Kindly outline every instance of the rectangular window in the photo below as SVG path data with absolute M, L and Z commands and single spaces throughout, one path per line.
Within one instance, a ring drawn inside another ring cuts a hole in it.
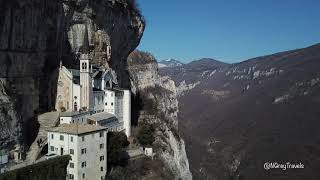
M 104 161 L 104 156 L 100 156 L 100 161 Z
M 62 135 L 60 135 L 60 140 L 63 141 L 64 140 L 64 136 Z
M 100 170 L 103 171 L 103 167 L 100 167 Z
M 50 146 L 50 150 L 53 151 L 54 151 L 54 146 Z
M 82 176 L 82 178 L 85 178 L 85 173 L 83 173 Z
M 100 137 L 104 137 L 104 132 L 100 132 Z
M 100 144 L 100 149 L 103 149 L 104 148 L 104 144 Z
M 74 175 L 73 174 L 69 174 L 69 179 L 72 180 L 74 179 Z
M 82 149 L 81 150 L 81 154 L 86 154 L 86 148 Z
M 85 141 L 85 137 L 83 135 L 82 137 L 82 141 Z
M 82 169 L 84 167 L 86 167 L 86 162 L 82 162 L 81 165 Z
M 54 134 L 51 134 L 51 139 L 54 139 Z
M 70 168 L 74 168 L 74 163 L 71 163 L 70 161 Z
M 73 141 L 73 137 L 72 135 L 70 139 L 71 141 L 72 143 Z
M 74 149 L 70 149 L 70 154 L 74 155 L 72 154 L 74 154 Z

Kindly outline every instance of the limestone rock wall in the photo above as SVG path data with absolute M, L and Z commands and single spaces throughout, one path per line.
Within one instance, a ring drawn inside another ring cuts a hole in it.
M 0 79 L 0 149 L 4 149 L 4 148 L 8 147 L 12 148 L 15 144 L 19 142 L 18 138 L 20 134 L 21 128 L 20 130 L 21 124 L 21 118 L 16 111 L 12 102 L 12 101 L 8 95 L 5 88 L 4 89 L 5 81 L 2 79 Z
M 181 179 L 188 180 L 192 179 L 192 175 L 189 169 L 189 164 L 185 149 L 185 145 L 183 139 L 179 137 L 178 128 L 178 107 L 177 92 L 175 84 L 169 77 L 161 77 L 158 73 L 158 67 L 156 62 L 149 62 L 144 64 L 136 64 L 129 67 L 130 76 L 132 85 L 132 90 L 134 94 L 144 93 L 148 93 L 148 96 L 158 100 L 158 108 L 160 117 L 153 116 L 149 117 L 143 114 L 139 116 L 139 121 L 149 121 L 149 123 L 155 123 L 160 125 L 156 129 L 156 139 L 155 144 L 161 148 L 157 150 L 158 154 L 176 175 L 176 179 Z
M 144 30 L 144 22 L 143 18 L 134 4 L 129 0 L 67 0 L 63 1 L 51 0 L 12 0 L 8 1 L 0 1 L 0 78 L 5 79 L 4 89 L 5 87 L 13 111 L 17 112 L 17 116 L 21 116 L 23 137 L 31 134 L 29 139 L 22 141 L 27 144 L 30 144 L 37 133 L 36 118 L 37 113 L 53 110 L 54 108 L 56 94 L 57 70 L 60 59 L 68 67 L 77 67 L 78 59 L 76 53 L 83 44 L 83 40 L 85 28 L 88 28 L 90 46 L 95 50 L 94 63 L 111 67 L 117 72 L 118 82 L 123 86 L 130 86 L 129 75 L 128 75 L 126 59 L 129 53 L 134 50 L 139 43 Z M 16 120 L 4 120 L 5 116 L 0 113 L 0 124 L 15 124 Z M 12 131 L 10 136 L 14 137 L 18 135 Z M 0 144 L 6 144 L 6 140 L 1 140 Z M 0 98 L 5 97 L 2 93 Z
M 64 31 L 64 18 L 62 5 L 56 1 L 46 0 L 12 0 L 10 1 L 0 1 L 0 76 L 5 82 L 4 87 L 12 110 L 22 117 L 22 125 L 32 124 L 29 122 L 34 120 L 34 114 L 40 111 L 48 110 L 52 101 L 49 82 L 55 67 L 59 61 L 59 56 L 63 47 Z M 16 124 L 17 118 L 12 118 L 6 119 L 4 115 L 0 113 L 1 124 Z M 11 136 L 18 136 L 13 130 Z M 6 139 L 0 142 L 6 144 Z M 2 93 L 0 96 L 5 97 Z M 38 130 L 34 127 L 34 131 Z
M 132 2 L 131 0 L 116 0 L 110 1 L 104 0 L 65 0 L 63 4 L 65 15 L 68 19 L 67 24 L 67 32 L 68 40 L 70 44 L 72 52 L 77 52 L 83 44 L 83 38 L 85 34 L 85 28 L 87 28 L 89 36 L 89 44 L 94 50 L 94 64 L 110 67 L 116 71 L 119 84 L 123 87 L 130 87 L 127 68 L 127 62 L 126 60 L 128 56 L 138 45 L 143 34 L 145 26 L 144 20 L 137 8 Z

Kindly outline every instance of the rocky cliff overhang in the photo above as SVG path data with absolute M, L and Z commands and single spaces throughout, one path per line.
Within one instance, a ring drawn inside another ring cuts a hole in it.
M 130 86 L 128 73 L 126 69 L 127 65 L 126 59 L 130 52 L 134 50 L 138 45 L 143 34 L 145 23 L 143 18 L 133 1 L 127 0 L 66 0 L 62 1 L 52 0 L 13 0 L 9 1 L 0 1 L 0 51 L 0 76 L 6 89 L 6 93 L 14 104 L 12 115 L 18 112 L 18 116 L 23 114 L 22 119 L 24 137 L 27 137 L 27 144 L 31 143 L 37 132 L 36 114 L 48 111 L 53 110 L 56 96 L 57 68 L 61 59 L 67 67 L 73 66 L 77 67 L 77 58 L 76 53 L 83 44 L 83 33 L 86 26 L 88 29 L 89 43 L 95 52 L 94 63 L 105 66 L 109 66 L 117 72 L 118 78 L 118 82 L 123 86 Z M 11 121 L 18 121 L 16 118 Z

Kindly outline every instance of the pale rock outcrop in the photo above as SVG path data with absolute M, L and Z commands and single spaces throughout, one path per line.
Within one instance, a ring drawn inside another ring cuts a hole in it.
M 192 175 L 189 168 L 189 164 L 187 156 L 185 149 L 185 145 L 183 139 L 179 136 L 178 131 L 178 110 L 177 89 L 174 82 L 168 77 L 161 77 L 158 73 L 158 67 L 156 62 L 152 62 L 154 63 L 149 63 L 129 66 L 129 70 L 132 84 L 132 89 L 134 93 L 141 93 L 146 91 L 149 97 L 153 98 L 158 100 L 159 104 L 158 105 L 159 114 L 164 114 L 160 118 L 155 116 L 149 117 L 142 115 L 141 116 L 139 121 L 149 121 L 149 123 L 155 123 L 159 124 L 156 130 L 156 142 L 154 142 L 163 148 L 157 152 L 159 155 L 173 172 L 176 176 L 176 179 L 188 180 L 192 179 Z M 149 90 L 153 88 L 153 91 Z
M 193 89 L 201 83 L 202 82 L 198 81 L 194 83 L 187 84 L 185 80 L 181 81 L 183 82 L 180 82 L 179 86 L 177 88 L 177 95 L 179 96 L 183 96 L 185 92 L 189 91 L 189 90 Z

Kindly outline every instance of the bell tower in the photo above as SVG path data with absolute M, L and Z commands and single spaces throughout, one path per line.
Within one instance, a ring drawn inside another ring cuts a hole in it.
M 80 103 L 81 105 L 80 106 L 88 111 L 92 111 L 92 102 L 91 104 L 92 98 L 92 81 L 90 69 L 90 53 L 89 48 L 88 33 L 87 26 L 85 26 L 85 30 L 84 35 L 83 44 L 80 50 L 80 90 L 80 97 L 81 95 Z

